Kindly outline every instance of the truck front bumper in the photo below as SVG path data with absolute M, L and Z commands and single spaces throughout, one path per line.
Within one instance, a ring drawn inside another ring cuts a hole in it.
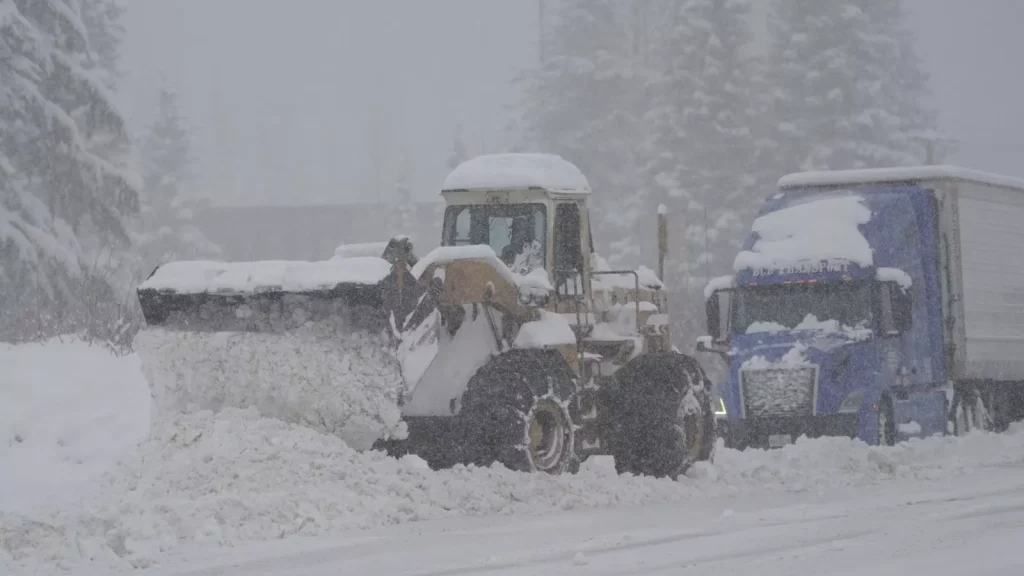
M 841 436 L 856 438 L 858 434 L 858 414 L 836 414 L 799 418 L 726 419 L 717 420 L 719 436 L 724 438 L 726 446 L 734 449 L 755 448 L 776 448 L 794 442 L 799 436 L 806 436 L 810 438 Z

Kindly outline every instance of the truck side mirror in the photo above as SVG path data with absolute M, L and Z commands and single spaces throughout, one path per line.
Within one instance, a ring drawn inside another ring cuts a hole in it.
M 712 342 L 716 343 L 723 342 L 728 331 L 727 322 L 729 306 L 729 301 L 730 291 L 722 290 L 714 292 L 706 302 L 706 322 L 707 330 Z M 727 314 L 722 314 L 724 310 Z
M 896 282 L 883 282 L 880 286 L 880 295 L 881 331 L 884 336 L 897 336 L 910 330 L 912 323 L 912 309 L 913 303 L 910 287 L 905 288 Z
M 717 292 L 706 301 L 706 325 L 707 331 L 711 338 L 712 342 L 716 342 L 721 341 L 720 310 L 720 304 Z
M 909 286 L 905 288 L 895 283 L 892 283 L 890 289 L 892 305 L 893 323 L 896 330 L 901 334 L 909 331 L 912 326 L 912 315 L 913 303 L 912 292 Z

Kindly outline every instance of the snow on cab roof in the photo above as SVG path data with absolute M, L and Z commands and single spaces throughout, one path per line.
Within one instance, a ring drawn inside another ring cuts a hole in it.
M 462 163 L 452 171 L 441 188 L 446 191 L 455 190 L 529 188 L 534 187 L 564 193 L 590 194 L 589 182 L 576 166 L 557 155 L 538 153 L 505 153 L 478 156 Z
M 784 176 L 777 182 L 780 189 L 819 186 L 832 186 L 909 181 L 921 181 L 947 179 L 975 182 L 994 186 L 1024 189 L 1024 180 L 1002 175 L 983 172 L 952 165 L 930 165 L 926 166 L 808 172 L 795 173 Z
M 845 260 L 864 267 L 873 265 L 873 257 L 870 245 L 859 229 L 859 225 L 867 223 L 872 217 L 871 211 L 864 205 L 861 197 L 852 195 L 843 197 L 822 198 L 782 208 L 762 215 L 754 220 L 751 229 L 759 236 L 751 248 L 740 252 L 734 260 L 734 271 L 739 272 L 746 269 L 776 269 L 796 266 L 804 262 L 816 262 L 834 260 Z

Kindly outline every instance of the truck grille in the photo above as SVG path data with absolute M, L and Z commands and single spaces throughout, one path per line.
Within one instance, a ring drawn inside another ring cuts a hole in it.
M 762 369 L 743 369 L 740 374 L 744 413 L 746 418 L 811 416 L 815 412 L 817 377 L 817 366 L 808 366 Z

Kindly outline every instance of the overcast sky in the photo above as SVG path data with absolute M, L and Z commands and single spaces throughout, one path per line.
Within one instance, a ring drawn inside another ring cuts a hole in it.
M 126 112 L 137 130 L 152 118 L 157 88 L 163 83 L 179 92 L 194 134 L 201 193 L 222 204 L 310 204 L 376 200 L 376 164 L 382 175 L 383 200 L 389 201 L 399 158 L 407 157 L 419 199 L 436 198 L 457 124 L 462 124 L 471 153 L 501 151 L 506 144 L 504 130 L 517 95 L 510 81 L 519 69 L 537 62 L 537 0 L 130 0 L 123 65 L 127 73 L 121 94 Z M 1019 73 L 1024 46 L 1018 23 L 1024 21 L 1024 0 L 908 0 L 944 130 L 962 142 L 962 151 L 953 161 L 978 169 L 1001 172 L 1024 178 L 1024 74 Z

